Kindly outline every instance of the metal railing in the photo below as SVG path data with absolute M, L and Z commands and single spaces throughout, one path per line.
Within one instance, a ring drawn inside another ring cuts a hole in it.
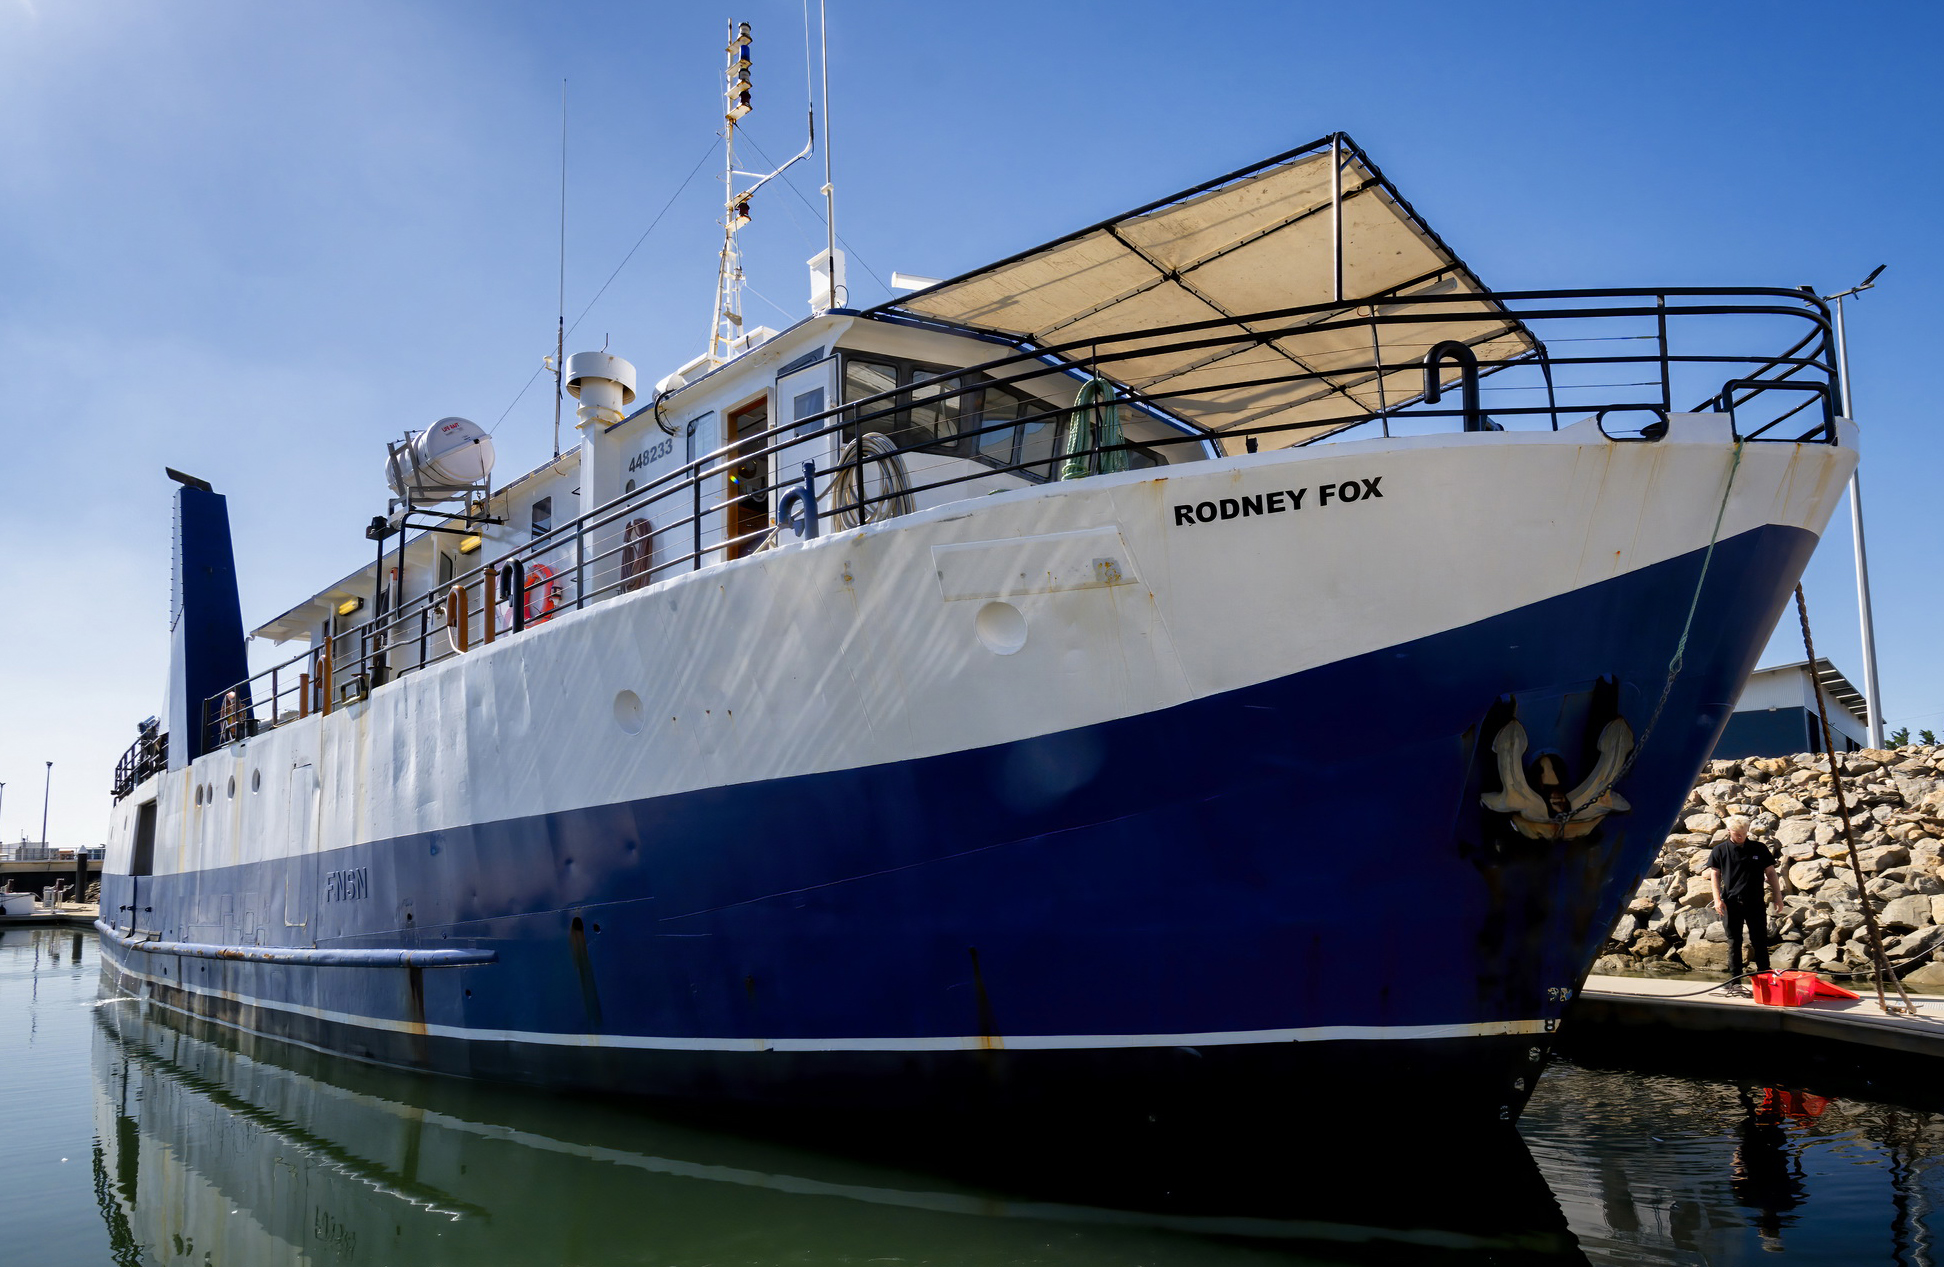
M 116 801 L 123 799 L 150 776 L 166 770 L 168 761 L 168 734 L 159 730 L 159 724 L 149 723 L 143 726 L 136 741 L 119 759 L 115 770 L 112 794 Z
M 1635 288 L 1416 295 L 1286 309 L 1020 349 L 982 363 L 943 370 L 732 441 L 417 596 L 392 600 L 369 620 L 208 699 L 202 711 L 208 748 L 357 700 L 397 676 L 658 581 L 771 547 L 793 526 L 809 537 L 831 522 L 840 530 L 889 517 L 942 490 L 993 480 L 1016 485 L 1098 470 L 1116 453 L 1137 464 L 1199 459 L 1212 439 L 1253 453 L 1264 437 L 1299 445 L 1366 435 L 1548 428 L 1591 416 L 1613 440 L 1653 442 L 1682 398 L 1688 411 L 1725 412 L 1740 440 L 1835 443 L 1836 370 L 1828 306 L 1809 292 L 1777 288 Z M 1305 385 L 1341 396 L 1342 411 L 1279 422 L 1273 415 L 1212 434 L 1184 426 L 1176 434 L 1107 443 L 1095 428 L 1090 445 L 1063 455 L 1073 410 L 1033 396 L 1033 382 L 1061 374 L 1108 378 L 1131 417 L 1171 418 L 1170 402 L 1180 397 Z M 1372 339 L 1372 359 L 1312 370 L 1286 354 L 1222 357 L 1233 377 L 1170 391 L 1143 391 L 1132 369 L 1158 352 L 1215 354 L 1251 343 L 1399 326 L 1418 340 Z M 1353 390 L 1402 371 L 1424 372 L 1424 390 L 1372 409 Z M 1484 345 L 1521 325 L 1532 337 L 1530 349 L 1505 358 L 1481 358 L 1451 331 L 1493 325 L 1471 342 Z M 1379 349 L 1413 348 L 1416 359 L 1385 364 Z M 1463 400 L 1455 409 L 1446 398 L 1453 372 Z M 955 327 L 913 318 L 911 324 L 950 331 Z M 1690 338 L 1704 321 L 1712 333 Z

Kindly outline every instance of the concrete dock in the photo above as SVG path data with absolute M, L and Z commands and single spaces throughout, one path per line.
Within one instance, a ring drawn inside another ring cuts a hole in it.
M 1718 1033 L 1831 1040 L 1862 1047 L 1944 1058 L 1944 997 L 1912 994 L 1916 1015 L 1886 1015 L 1877 1005 L 1872 984 L 1866 981 L 1838 982 L 1864 997 L 1852 1000 L 1819 997 L 1802 1006 L 1785 1008 L 1757 1003 L 1753 998 L 1707 990 L 1707 982 L 1680 979 L 1591 976 L 1570 1011 L 1568 1023 L 1635 1028 L 1648 1027 L 1702 1033 Z M 1898 1001 L 1894 991 L 1887 996 L 1894 1006 Z
M 0 929 L 35 927 L 92 927 L 98 916 L 99 909 L 96 903 L 75 903 L 63 902 L 54 911 L 39 907 L 31 914 L 16 916 L 0 915 Z
M 1944 1113 L 1944 996 L 1911 994 L 1915 1015 L 1887 1014 L 1876 1003 L 1873 987 L 1847 980 L 1837 982 L 1863 996 L 1856 1000 L 1817 998 L 1802 1007 L 1782 1008 L 1723 993 L 1696 979 L 1593 976 L 1567 1010 L 1556 1047 L 1560 1054 L 1581 1065 L 1617 1067 L 1681 1077 L 1709 1077 L 1815 1090 L 1820 1094 L 1894 1102 Z

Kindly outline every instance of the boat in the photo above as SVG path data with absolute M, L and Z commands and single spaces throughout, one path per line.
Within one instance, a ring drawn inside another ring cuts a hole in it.
M 115 781 L 100 920 L 106 986 L 192 1018 L 370 1062 L 737 1115 L 917 1115 L 971 1125 L 1048 1114 L 1119 1125 L 1399 1114 L 1467 1127 L 1515 1120 L 1610 926 L 1657 852 L 1857 463 L 1857 428 L 1840 413 L 1828 307 L 1796 287 L 1491 290 L 1350 137 L 1339 132 L 971 271 L 852 308 L 834 235 L 811 262 L 811 314 L 783 331 L 743 325 L 735 241 L 749 207 L 732 180 L 710 349 L 644 388 L 632 363 L 605 348 L 557 360 L 580 439 L 510 483 L 492 483 L 491 436 L 462 418 L 439 419 L 387 451 L 388 505 L 368 529 L 373 561 L 252 631 L 297 653 L 251 672 L 223 494 L 177 472 L 170 712 L 144 731 Z
M 36 909 L 36 899 L 30 892 L 13 890 L 10 884 L 0 890 L 0 916 L 11 917 L 22 917 L 32 915 Z

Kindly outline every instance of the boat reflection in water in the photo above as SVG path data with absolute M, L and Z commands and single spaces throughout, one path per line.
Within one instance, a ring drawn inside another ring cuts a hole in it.
M 1336 1137 L 1097 1144 L 1009 1135 L 978 1151 L 955 1139 L 951 1156 L 928 1156 L 913 1142 L 841 1141 L 839 1148 L 749 1139 L 651 1118 L 633 1108 L 376 1068 L 206 1027 L 129 998 L 101 1000 L 93 1055 L 97 1112 L 96 1193 L 118 1263 L 374 1264 L 901 1260 L 982 1263 L 1054 1256 L 1061 1262 L 1585 1262 L 1530 1157 L 1513 1134 L 1454 1158 L 1387 1138 L 1380 1158 L 1356 1159 Z

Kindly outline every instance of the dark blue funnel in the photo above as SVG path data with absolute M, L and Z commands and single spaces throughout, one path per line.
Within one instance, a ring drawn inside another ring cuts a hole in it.
M 168 714 L 170 770 L 181 769 L 205 751 L 211 737 L 204 723 L 204 701 L 247 677 L 247 657 L 225 497 L 215 493 L 206 482 L 171 471 L 169 475 L 183 485 L 176 492 L 173 548 L 171 665 Z M 248 708 L 247 693 L 239 701 Z

